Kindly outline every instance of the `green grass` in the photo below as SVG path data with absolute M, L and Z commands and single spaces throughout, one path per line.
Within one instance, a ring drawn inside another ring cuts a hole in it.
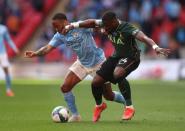
M 101 131 L 122 131 L 120 130 L 129 131 L 159 131 L 157 130 L 166 131 L 179 131 L 185 129 L 185 82 L 172 82 L 150 81 L 131 81 L 133 101 L 136 109 L 136 113 L 134 118 L 130 121 L 125 121 L 121 122 L 120 119 L 122 114 L 123 106 L 117 103 L 107 102 L 109 108 L 103 112 L 100 122 L 95 124 L 91 122 L 92 110 L 94 105 L 94 101 L 91 93 L 90 86 L 90 82 L 86 81 L 82 82 L 76 86 L 74 92 L 76 96 L 76 100 L 78 107 L 83 119 L 83 121 L 79 123 L 54 123 L 51 121 L 50 114 L 52 110 L 55 106 L 62 105 L 66 106 L 62 96 L 59 89 L 61 81 L 57 80 L 41 80 L 15 80 L 13 82 L 14 90 L 16 94 L 15 98 L 10 98 L 5 96 L 5 86 L 3 81 L 0 81 L 0 131 Z M 113 87 L 114 91 L 118 88 Z

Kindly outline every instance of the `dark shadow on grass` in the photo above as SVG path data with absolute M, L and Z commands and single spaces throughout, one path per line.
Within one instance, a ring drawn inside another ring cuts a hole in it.
M 114 121 L 109 120 L 105 120 L 103 121 L 96 122 L 88 121 L 74 122 L 68 123 L 70 122 L 66 123 L 58 123 L 50 122 L 50 124 L 65 125 L 105 125 L 109 126 L 116 125 L 136 125 L 144 123 L 140 120 L 131 120 L 127 121 L 117 120 L 119 121 L 112 120 Z

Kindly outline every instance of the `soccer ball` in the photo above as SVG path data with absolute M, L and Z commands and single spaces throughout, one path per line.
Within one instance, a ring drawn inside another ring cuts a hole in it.
M 53 121 L 56 122 L 64 123 L 68 121 L 69 117 L 69 111 L 66 107 L 62 106 L 59 106 L 55 107 L 52 111 L 52 112 L 51 116 Z

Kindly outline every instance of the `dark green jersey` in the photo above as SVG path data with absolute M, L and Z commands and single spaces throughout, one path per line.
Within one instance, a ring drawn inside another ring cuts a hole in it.
M 114 47 L 115 47 L 115 50 L 112 56 L 113 57 L 129 57 L 133 56 L 136 52 L 139 52 L 136 42 L 136 40 L 134 36 L 135 35 L 139 32 L 139 29 L 135 27 L 131 24 L 123 21 L 120 21 L 120 24 L 114 33 L 109 34 L 108 37 L 112 42 Z

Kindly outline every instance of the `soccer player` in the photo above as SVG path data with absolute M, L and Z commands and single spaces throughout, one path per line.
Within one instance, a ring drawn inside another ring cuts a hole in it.
M 69 71 L 66 76 L 64 82 L 61 87 L 61 90 L 64 96 L 64 98 L 72 115 L 69 119 L 69 122 L 79 121 L 81 120 L 81 116 L 78 112 L 75 102 L 75 98 L 72 92 L 73 87 L 78 83 L 83 80 L 86 76 L 90 74 L 90 75 L 94 76 L 96 71 L 100 68 L 101 64 L 105 61 L 105 57 L 102 49 L 101 49 L 97 47 L 96 46 L 95 42 L 92 36 L 92 30 L 90 29 L 75 29 L 71 30 L 65 34 L 63 34 L 63 30 L 65 26 L 70 24 L 65 14 L 61 13 L 58 13 L 53 17 L 52 22 L 53 28 L 57 31 L 56 33 L 49 43 L 45 46 L 41 48 L 37 51 L 26 51 L 25 53 L 25 57 L 32 58 L 32 57 L 41 56 L 45 55 L 58 46 L 64 44 L 68 47 L 72 49 L 77 55 L 78 57 L 77 59 L 69 69 Z M 106 99 L 112 101 L 116 101 L 116 102 L 124 104 L 125 102 L 124 98 L 120 92 L 112 91 L 111 87 L 109 82 L 109 84 L 103 85 L 102 91 L 105 98 Z
M 18 55 L 19 51 L 12 40 L 11 39 L 8 31 L 6 26 L 5 26 L 1 24 L 0 25 L 0 63 L 2 66 L 3 70 L 5 74 L 6 88 L 6 95 L 10 97 L 13 97 L 14 95 L 14 93 L 11 88 L 11 76 L 10 78 L 9 68 L 10 64 L 8 58 L 5 46 L 5 41 L 9 44 L 12 49 L 13 49 Z
M 102 101 L 102 88 L 104 84 L 105 83 L 109 81 L 114 84 L 118 83 L 118 86 L 121 92 L 125 99 L 126 103 L 126 105 L 122 116 L 122 120 L 129 120 L 134 116 L 135 110 L 132 104 L 131 96 L 131 92 L 129 83 L 126 78 L 129 74 L 137 68 L 140 62 L 140 51 L 137 46 L 136 41 L 136 39 L 143 42 L 152 47 L 157 54 L 161 54 L 166 56 L 170 53 L 169 49 L 160 48 L 152 39 L 148 37 L 140 30 L 129 23 L 124 21 L 120 21 L 116 16 L 117 15 L 113 12 L 108 12 L 103 15 L 103 16 L 101 20 L 89 19 L 82 22 L 73 23 L 65 27 L 66 31 L 67 31 L 74 28 L 88 28 L 103 27 L 103 28 L 107 34 L 109 39 L 111 40 L 115 50 L 112 56 L 111 56 L 106 60 L 98 71 L 92 82 L 92 92 L 96 102 L 96 105 L 94 110 L 93 119 L 94 122 L 98 121 L 100 117 L 102 111 L 106 109 L 106 103 Z

